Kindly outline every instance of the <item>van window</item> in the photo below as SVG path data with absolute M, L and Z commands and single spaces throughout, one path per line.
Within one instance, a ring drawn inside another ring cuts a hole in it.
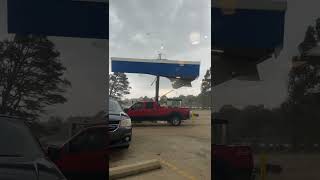
M 43 157 L 44 155 L 42 151 L 41 147 L 33 135 L 29 128 L 23 121 L 24 120 L 2 117 L 0 119 L 0 156 L 19 156 L 29 158 L 39 157 Z

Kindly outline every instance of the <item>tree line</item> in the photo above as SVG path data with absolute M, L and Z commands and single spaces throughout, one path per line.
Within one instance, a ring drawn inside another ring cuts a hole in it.
M 298 46 L 299 54 L 293 57 L 292 60 L 293 65 L 288 75 L 288 84 L 287 82 L 288 97 L 278 108 L 268 109 L 261 105 L 251 105 L 241 109 L 228 105 L 221 108 L 219 112 L 213 114 L 214 117 L 222 117 L 230 120 L 229 130 L 230 140 L 234 142 L 242 142 L 246 141 L 255 142 L 286 143 L 293 144 L 291 145 L 295 148 L 302 144 L 319 144 L 320 134 L 318 128 L 320 124 L 320 113 L 319 109 L 320 105 L 320 56 L 315 56 L 311 57 L 308 53 L 320 43 L 320 18 L 316 20 L 315 25 L 311 25 L 307 28 L 304 39 Z

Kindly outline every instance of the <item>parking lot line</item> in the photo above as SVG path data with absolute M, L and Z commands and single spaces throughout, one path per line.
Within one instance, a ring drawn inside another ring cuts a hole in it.
M 193 180 L 197 180 L 197 178 L 196 178 L 193 176 L 192 176 L 185 172 L 177 168 L 177 167 L 170 163 L 164 160 L 160 159 L 160 162 L 168 167 L 180 175 L 188 179 Z

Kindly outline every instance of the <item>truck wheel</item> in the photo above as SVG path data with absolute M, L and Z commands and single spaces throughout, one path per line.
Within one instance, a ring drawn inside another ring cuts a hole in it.
M 181 120 L 179 116 L 173 116 L 170 121 L 173 126 L 179 126 L 181 124 Z

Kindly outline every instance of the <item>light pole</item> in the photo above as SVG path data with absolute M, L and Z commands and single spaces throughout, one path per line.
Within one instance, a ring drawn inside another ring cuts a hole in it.
M 158 104 L 159 100 L 159 83 L 160 77 L 158 74 L 156 77 L 156 84 L 155 89 L 156 87 L 155 92 L 156 90 L 155 99 L 155 100 Z M 161 60 L 161 55 L 163 54 L 159 53 L 159 60 Z

